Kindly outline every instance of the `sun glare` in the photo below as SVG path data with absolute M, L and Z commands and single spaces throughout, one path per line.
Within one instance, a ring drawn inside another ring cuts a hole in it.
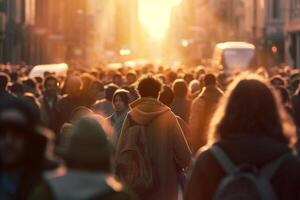
M 151 37 L 158 39 L 164 37 L 169 27 L 170 23 L 170 19 L 171 15 L 172 7 L 177 5 L 182 1 L 180 0 L 139 0 L 139 19 L 141 22 L 145 27 L 149 33 Z

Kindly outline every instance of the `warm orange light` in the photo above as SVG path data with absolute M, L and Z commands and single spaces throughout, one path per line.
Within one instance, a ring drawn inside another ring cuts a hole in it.
M 272 53 L 275 54 L 277 53 L 278 49 L 276 46 L 272 46 Z
M 180 0 L 139 0 L 139 19 L 141 22 L 146 28 L 151 36 L 151 37 L 156 38 L 160 38 L 164 37 L 169 27 L 170 23 L 170 19 L 172 8 L 172 7 L 177 5 L 182 1 Z

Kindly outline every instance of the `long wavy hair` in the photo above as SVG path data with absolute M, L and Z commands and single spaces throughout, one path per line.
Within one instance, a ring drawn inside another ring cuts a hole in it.
M 214 115 L 210 127 L 207 147 L 208 147 L 219 140 L 233 138 L 242 135 L 249 135 L 266 136 L 274 139 L 293 148 L 297 141 L 296 128 L 292 121 L 286 113 L 279 99 L 275 90 L 270 86 L 266 80 L 259 76 L 254 74 L 242 74 L 230 85 L 222 100 L 218 109 Z

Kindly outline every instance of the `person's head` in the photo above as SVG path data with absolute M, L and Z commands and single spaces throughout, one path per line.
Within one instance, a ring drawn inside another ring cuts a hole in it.
M 113 106 L 116 112 L 121 112 L 128 108 L 129 100 L 129 92 L 127 90 L 121 89 L 117 89 L 119 90 L 116 90 L 113 96 L 112 103 L 113 101 Z
M 156 98 L 156 100 L 159 96 L 160 90 L 161 92 L 162 85 L 160 81 L 154 77 L 150 75 L 146 76 L 145 76 L 140 79 L 137 86 L 137 90 L 141 98 L 142 97 L 149 97 Z
M 205 78 L 203 79 L 205 87 L 210 86 L 215 86 L 217 82 L 215 75 L 211 74 L 207 74 L 203 77 Z
M 193 94 L 201 89 L 200 82 L 198 80 L 194 80 L 190 82 L 189 86 L 189 90 L 191 94 Z
M 1 102 L 0 109 L 0 164 L 1 168 L 6 169 L 14 169 L 27 166 L 28 164 L 33 165 L 40 161 L 43 156 L 43 149 L 42 145 L 46 143 L 46 139 L 39 134 L 37 132 L 38 121 L 31 107 L 25 102 L 20 99 L 16 98 L 9 98 Z M 37 148 L 34 151 L 33 148 Z M 36 151 L 39 149 L 40 151 Z
M 105 88 L 105 97 L 107 101 L 112 101 L 113 97 L 114 94 L 117 89 L 119 89 L 119 87 L 117 85 L 113 84 L 108 84 L 110 85 L 106 85 Z
M 68 78 L 66 82 L 66 93 L 70 95 L 73 95 L 78 94 L 79 90 L 80 91 L 82 87 L 82 81 L 80 77 L 78 76 L 72 76 Z
M 193 74 L 189 73 L 187 73 L 183 76 L 185 77 L 183 78 L 186 82 L 188 85 L 193 79 L 194 81 L 194 77 Z
M 11 72 L 10 75 L 11 81 L 14 82 L 18 81 L 19 77 L 18 73 L 16 72 Z
M 18 82 L 15 82 L 11 87 L 10 91 L 16 96 L 18 97 L 22 97 L 24 94 L 24 89 L 22 84 Z
M 40 103 L 36 97 L 35 98 L 34 94 L 27 92 L 26 94 L 25 92 L 22 98 L 24 101 L 28 103 L 28 105 L 30 105 L 32 110 L 36 115 L 37 119 L 40 119 L 40 107 L 41 107 Z
M 25 80 L 24 79 L 23 83 L 29 90 L 34 89 L 36 89 L 37 85 L 36 81 L 34 79 L 30 78 L 29 78 Z
M 126 76 L 127 84 L 130 85 L 136 82 L 137 78 L 137 74 L 133 71 L 131 71 L 127 73 Z
M 178 79 L 173 83 L 173 87 L 174 95 L 177 97 L 184 97 L 186 96 L 188 92 L 188 88 L 186 82 L 182 79 Z
M 174 99 L 174 94 L 172 90 L 169 86 L 165 85 L 163 87 L 162 93 L 161 91 L 159 98 L 159 101 L 170 107 Z
M 111 169 L 111 153 L 112 153 L 110 144 L 107 139 L 105 129 L 101 123 L 97 119 L 92 116 L 88 116 L 80 119 L 73 124 L 70 129 L 70 136 L 68 141 L 66 141 L 66 146 L 62 149 L 56 149 L 65 161 L 67 168 L 72 169 L 82 170 L 89 171 L 99 171 L 109 173 Z
M 94 80 L 91 84 L 90 89 L 90 93 L 93 98 L 98 98 L 100 95 L 101 97 L 104 92 L 104 85 L 101 81 L 97 80 Z
M 169 83 L 173 83 L 177 78 L 177 73 L 173 72 L 175 71 L 170 71 L 168 74 L 168 79 Z
M 43 86 L 44 86 L 45 94 L 49 96 L 52 96 L 53 97 L 57 95 L 59 91 L 59 83 L 58 79 L 54 76 L 49 76 L 45 78 Z
M 112 77 L 112 83 L 113 83 L 119 86 L 122 86 L 123 82 L 122 75 L 119 73 L 115 73 Z
M 10 79 L 9 76 L 5 73 L 0 72 L 0 91 L 3 91 L 7 89 L 8 81 L 9 83 Z
M 231 84 L 226 92 L 225 97 L 219 107 L 212 120 L 212 126 L 210 130 L 210 144 L 219 139 L 231 139 L 235 137 L 239 137 L 245 135 L 259 137 L 269 137 L 285 144 L 294 144 L 296 139 L 292 122 L 288 118 L 284 110 L 282 105 L 271 87 L 267 82 L 257 75 L 243 75 L 246 77 L 241 77 L 237 79 Z
M 85 73 L 80 76 L 80 77 L 82 81 L 82 89 L 86 91 L 89 89 L 90 89 L 92 83 L 95 78 L 91 75 L 87 73 Z

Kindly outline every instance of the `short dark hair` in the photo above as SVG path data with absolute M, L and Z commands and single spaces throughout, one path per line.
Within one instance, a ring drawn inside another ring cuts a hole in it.
M 214 85 L 216 85 L 216 81 L 217 83 L 215 75 L 211 74 L 206 74 L 204 77 L 204 82 L 205 86 Z
M 53 80 L 57 82 L 58 84 L 59 82 L 58 78 L 52 75 L 50 75 L 48 76 L 44 79 L 44 84 L 43 82 L 44 87 L 45 87 L 48 81 Z
M 178 79 L 173 83 L 173 87 L 174 95 L 176 96 L 183 97 L 187 95 L 188 89 L 186 82 L 182 79 Z
M 172 90 L 169 86 L 165 85 L 164 84 L 163 89 L 160 95 L 159 100 L 161 102 L 168 106 L 172 106 L 171 105 L 174 99 L 174 94 Z
M 159 94 L 161 90 L 162 86 L 161 82 L 156 78 L 150 75 L 146 76 L 145 76 L 140 79 L 137 86 L 137 90 L 140 96 L 143 97 L 149 97 L 158 98 Z
M 8 82 L 10 81 L 10 77 L 5 73 L 0 72 L 0 90 L 5 90 L 7 87 Z

